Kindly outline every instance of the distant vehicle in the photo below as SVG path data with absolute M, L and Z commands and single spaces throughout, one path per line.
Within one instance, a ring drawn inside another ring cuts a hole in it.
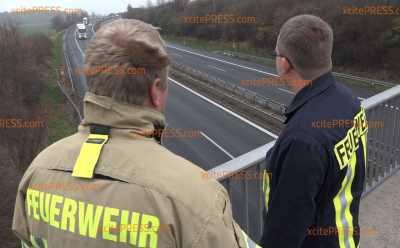
M 83 23 L 79 23 L 77 24 L 77 28 L 76 32 L 78 37 L 78 39 L 82 40 L 83 39 L 87 39 L 86 25 Z
M 89 23 L 89 22 L 87 17 L 83 17 L 82 22 L 84 23 L 82 24 L 88 25 Z

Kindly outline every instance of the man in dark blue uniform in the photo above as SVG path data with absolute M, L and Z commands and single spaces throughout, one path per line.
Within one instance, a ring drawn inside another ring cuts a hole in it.
M 267 165 L 263 185 L 265 196 L 264 227 L 261 245 L 266 248 L 358 248 L 360 240 L 360 229 L 358 220 L 359 206 L 364 184 L 366 165 L 366 136 L 368 131 L 365 111 L 361 108 L 359 100 L 351 94 L 350 90 L 335 81 L 331 71 L 332 67 L 331 56 L 333 44 L 333 32 L 329 25 L 317 16 L 301 15 L 289 19 L 281 28 L 276 47 L 276 66 L 281 79 L 289 83 L 296 95 L 286 111 L 286 126 L 272 149 L 267 155 Z

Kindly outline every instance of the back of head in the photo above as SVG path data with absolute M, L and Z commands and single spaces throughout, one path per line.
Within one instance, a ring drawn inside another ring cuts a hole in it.
M 120 19 L 103 25 L 97 33 L 95 38 L 91 41 L 86 51 L 85 66 L 85 70 L 87 78 L 88 91 L 95 94 L 103 96 L 107 96 L 120 101 L 133 104 L 142 105 L 148 94 L 148 89 L 156 78 L 160 78 L 162 84 L 166 89 L 167 81 L 169 60 L 167 55 L 165 43 L 160 36 L 156 27 L 138 20 L 128 19 Z
M 332 62 L 331 58 L 333 45 L 333 33 L 331 27 L 319 17 L 311 15 L 298 15 L 285 22 L 280 31 L 277 44 L 277 48 L 280 53 L 289 59 L 297 73 L 304 79 L 312 80 L 331 70 L 332 66 Z

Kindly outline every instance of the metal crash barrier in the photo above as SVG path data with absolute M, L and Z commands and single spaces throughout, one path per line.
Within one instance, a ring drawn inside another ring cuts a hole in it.
M 368 166 L 366 174 L 366 182 L 363 197 L 381 184 L 389 177 L 400 170 L 400 86 L 396 86 L 369 98 L 363 101 L 362 104 L 366 111 L 369 126 L 367 149 L 367 162 Z M 252 239 L 256 241 L 260 240 L 262 229 L 262 213 L 264 205 L 264 199 L 262 189 L 262 176 L 264 165 L 263 165 L 266 154 L 272 147 L 275 141 L 269 143 L 218 166 L 208 171 L 209 175 L 213 176 L 223 184 L 229 193 L 231 200 L 235 219 L 238 223 L 249 235 Z

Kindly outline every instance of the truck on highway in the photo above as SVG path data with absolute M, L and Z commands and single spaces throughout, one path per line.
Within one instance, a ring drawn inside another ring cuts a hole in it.
M 86 27 L 89 23 L 88 18 L 87 17 L 83 17 L 82 21 L 84 25 L 85 23 Z
M 86 25 L 83 23 L 79 23 L 78 22 L 76 31 L 78 39 L 82 40 L 83 39 L 87 39 L 87 34 Z

